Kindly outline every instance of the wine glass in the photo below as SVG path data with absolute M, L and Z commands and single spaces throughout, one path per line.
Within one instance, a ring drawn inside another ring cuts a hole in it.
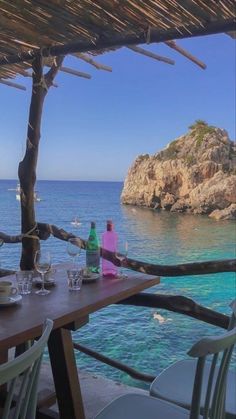
M 50 293 L 50 291 L 46 289 L 45 290 L 44 283 L 45 282 L 44 279 L 45 273 L 46 273 L 50 270 L 51 266 L 51 259 L 50 252 L 41 250 L 38 250 L 37 252 L 36 250 L 34 262 L 35 264 L 35 268 L 41 275 L 42 281 L 42 285 L 40 289 L 36 291 L 36 294 L 41 295 L 46 295 Z
M 116 258 L 120 261 L 120 270 L 119 277 L 124 278 L 124 279 L 129 277 L 123 272 L 122 268 L 123 264 L 127 257 L 128 253 L 128 244 L 127 240 L 119 240 L 118 242 L 117 249 L 115 253 Z
M 36 254 L 35 252 L 34 263 L 35 268 L 41 275 L 42 281 L 42 285 L 40 289 L 39 290 L 35 292 L 35 294 L 42 295 L 46 295 L 50 293 L 50 291 L 45 289 L 44 284 L 44 277 L 46 273 L 50 271 L 51 267 L 51 257 L 50 252 L 42 250 L 37 250 Z
M 76 257 L 80 255 L 81 249 L 77 244 L 78 242 L 76 238 L 69 238 L 67 244 L 67 252 L 72 258 L 74 268 L 76 265 Z
M 0 248 L 4 243 L 3 239 L 0 239 Z M 0 262 L 0 267 L 1 265 L 1 260 Z

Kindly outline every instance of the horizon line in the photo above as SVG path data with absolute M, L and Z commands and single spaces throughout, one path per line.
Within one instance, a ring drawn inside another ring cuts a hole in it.
M 123 180 L 87 180 L 69 179 L 38 179 L 37 178 L 36 183 L 39 181 L 43 181 L 48 182 L 48 181 L 63 182 L 104 182 L 121 183 L 125 181 Z M 19 179 L 15 178 L 0 178 L 0 181 L 14 181 L 19 182 Z

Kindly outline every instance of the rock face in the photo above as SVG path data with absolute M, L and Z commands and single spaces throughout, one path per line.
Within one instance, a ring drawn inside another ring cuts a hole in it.
M 190 129 L 188 133 L 172 142 L 163 150 L 152 156 L 147 154 L 138 156 L 129 170 L 121 196 L 122 203 L 148 207 L 155 209 L 161 209 L 180 212 L 189 212 L 197 214 L 208 214 L 217 219 L 221 219 L 221 213 L 223 218 L 227 217 L 231 219 L 236 217 L 235 207 L 230 204 L 236 204 L 236 148 L 225 130 L 210 126 L 203 121 L 197 121 Z
M 231 204 L 229 207 L 223 210 L 219 210 L 217 209 L 212 212 L 209 216 L 217 220 L 232 220 L 236 219 L 236 204 Z

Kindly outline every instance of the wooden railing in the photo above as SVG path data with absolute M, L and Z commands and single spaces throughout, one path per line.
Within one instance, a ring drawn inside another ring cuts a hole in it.
M 236 272 L 236 259 L 232 259 L 208 261 L 171 265 L 152 264 L 142 261 L 135 260 L 127 257 L 122 263 L 122 266 L 135 271 L 152 275 L 165 276 L 172 277 L 192 275 L 201 275 L 224 272 Z M 86 249 L 86 240 L 65 231 L 57 226 L 43 223 L 37 223 L 33 229 L 31 229 L 30 234 L 22 234 L 14 236 L 10 236 L 0 232 L 0 240 L 6 243 L 20 243 L 23 239 L 31 241 L 46 240 L 52 235 L 56 238 L 67 242 L 69 238 L 75 237 L 77 240 L 77 244 L 81 249 Z M 117 259 L 114 253 L 101 248 L 101 253 L 102 257 L 112 262 L 117 266 L 121 266 L 121 261 Z M 32 265 L 29 269 L 33 269 Z
M 225 315 L 204 307 L 196 303 L 192 300 L 183 296 L 163 295 L 144 293 L 143 292 L 119 302 L 119 304 L 133 305 L 138 306 L 149 307 L 161 309 L 166 309 L 173 312 L 184 314 L 191 317 L 222 328 L 227 329 L 229 325 L 229 317 Z M 77 342 L 73 342 L 74 348 L 79 351 L 101 362 L 126 373 L 135 379 L 150 383 L 155 379 L 154 375 L 143 373 L 125 364 L 110 358 L 88 347 Z
M 198 275 L 213 274 L 223 272 L 236 272 L 236 259 L 232 259 L 212 261 L 206 261 L 173 265 L 169 265 L 153 264 L 128 258 L 122 262 L 111 252 L 101 248 L 100 251 L 102 257 L 112 262 L 117 266 L 123 266 L 134 271 L 152 275 L 173 277 L 193 275 Z M 222 328 L 227 329 L 229 322 L 229 317 L 220 313 L 202 306 L 190 299 L 182 296 L 144 293 L 140 293 L 136 295 L 120 302 L 120 304 L 148 307 L 167 310 L 185 315 Z M 23 240 L 47 240 L 52 235 L 56 238 L 65 241 L 73 237 L 77 239 L 77 244 L 81 249 L 86 249 L 86 240 L 76 236 L 56 226 L 43 223 L 37 223 L 30 233 L 23 235 L 10 236 L 4 233 L 0 232 L 0 241 L 7 243 L 19 243 Z M 134 378 L 149 382 L 153 380 L 155 376 L 141 373 L 130 367 L 95 351 L 92 349 L 78 343 L 74 342 L 74 348 L 98 360 L 127 373 Z M 5 269 L 0 269 L 0 277 L 13 272 Z

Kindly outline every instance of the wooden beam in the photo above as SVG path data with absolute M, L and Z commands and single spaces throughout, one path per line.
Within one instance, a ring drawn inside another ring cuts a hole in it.
M 38 156 L 38 151 L 41 133 L 40 133 L 43 104 L 49 88 L 51 87 L 55 77 L 59 70 L 63 60 L 63 56 L 57 57 L 50 69 L 44 76 L 43 71 L 43 61 L 40 55 L 33 61 L 32 68 L 33 72 L 32 77 L 32 93 L 29 114 L 27 134 L 25 154 L 18 167 L 18 173 L 20 184 L 21 223 L 22 241 L 22 249 L 20 267 L 23 270 L 30 270 L 34 268 L 34 261 L 35 251 L 39 249 L 40 243 L 36 236 L 30 238 L 27 232 L 34 230 L 36 225 L 34 203 L 34 187 L 36 180 L 36 172 Z
M 15 55 L 4 56 L 0 58 L 0 66 L 19 63 L 23 61 L 29 61 L 40 55 L 44 57 L 64 55 L 79 52 L 97 51 L 109 48 L 114 48 L 133 45 L 149 43 L 163 42 L 175 39 L 180 39 L 207 35 L 232 31 L 236 30 L 236 18 L 231 18 L 227 20 L 222 19 L 207 23 L 205 27 L 192 24 L 174 28 L 165 29 L 150 28 L 145 32 L 142 31 L 139 35 L 133 34 L 124 35 L 118 34 L 109 37 L 99 36 L 96 41 L 82 41 L 82 40 L 61 45 L 57 45 L 49 47 L 45 47 L 40 50 L 33 50 L 26 52 L 20 52 Z
M 18 73 L 23 76 L 26 77 L 32 77 L 32 74 L 30 72 L 20 68 L 17 68 L 17 73 Z
M 8 86 L 11 87 L 21 90 L 26 91 L 26 87 L 17 83 L 13 82 L 11 82 L 7 80 L 0 79 L 0 83 Z
M 72 342 L 75 349 L 89 356 L 90 356 L 99 361 L 124 372 L 131 376 L 132 378 L 151 383 L 155 378 L 155 376 L 143 373 L 140 372 L 132 368 L 125 364 L 115 360 L 95 351 L 92 349 L 80 344 L 76 342 Z
M 189 298 L 182 296 L 178 295 L 162 294 L 155 294 L 142 292 L 123 300 L 116 304 L 121 304 L 138 306 L 154 308 L 163 309 L 185 315 L 196 319 L 212 325 L 227 329 L 229 325 L 229 317 L 223 314 L 210 309 L 198 304 L 193 300 Z
M 64 72 L 65 73 L 73 75 L 78 77 L 82 77 L 87 79 L 91 79 L 91 75 L 90 75 L 87 73 L 78 71 L 74 69 L 68 67 L 62 66 L 61 65 L 60 71 Z M 51 65 L 46 64 L 48 65 L 45 66 L 51 68 Z
M 233 39 L 236 39 L 236 31 L 232 31 L 225 33 Z
M 182 55 L 184 56 L 197 65 L 201 68 L 204 69 L 206 69 L 206 64 L 201 61 L 188 52 L 184 49 L 178 45 L 177 45 L 175 41 L 166 41 L 165 43 L 171 48 L 178 52 Z
M 135 271 L 152 275 L 172 277 L 192 275 L 203 275 L 212 273 L 229 272 L 236 272 L 236 259 L 231 259 L 207 261 L 194 262 L 175 265 L 167 265 L 153 264 L 128 258 L 122 262 L 122 266 Z M 85 250 L 87 241 L 53 225 L 42 223 L 37 223 L 31 233 L 34 236 L 38 236 L 40 240 L 47 240 L 52 235 L 57 238 L 64 241 L 68 241 L 68 239 L 73 237 L 77 239 L 76 245 Z M 100 248 L 101 256 L 115 264 L 117 266 L 121 266 L 121 262 L 116 258 L 115 253 L 109 251 L 102 248 Z M 13 236 L 9 236 L 4 233 L 0 232 L 0 239 L 3 239 L 5 243 L 14 243 L 22 241 L 24 239 L 24 235 Z
M 109 66 L 99 63 L 96 61 L 92 59 L 92 58 L 85 54 L 79 53 L 75 53 L 72 55 L 88 63 L 93 66 L 99 70 L 103 70 L 105 71 L 112 72 L 112 68 Z
M 60 71 L 73 75 L 78 77 L 82 77 L 87 79 L 91 79 L 91 75 L 87 73 L 82 72 L 66 67 L 62 66 L 60 69 Z
M 137 46 L 129 46 L 127 48 L 135 52 L 143 55 L 156 60 L 159 61 L 169 64 L 174 65 L 175 63 L 175 61 L 166 57 L 160 56 L 150 51 L 149 51 Z

